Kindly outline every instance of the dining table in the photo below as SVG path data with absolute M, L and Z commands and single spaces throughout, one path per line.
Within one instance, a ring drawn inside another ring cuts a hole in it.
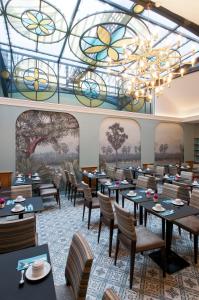
M 37 256 L 41 256 L 45 255 L 49 264 L 51 263 L 50 258 L 48 246 L 47 244 L 38 246 L 32 247 L 16 251 L 3 254 L 0 255 L 0 299 L 3 300 L 56 300 L 56 296 L 54 282 L 53 278 L 52 269 L 50 271 L 45 277 L 39 280 L 32 280 L 26 279 L 26 276 L 24 276 L 25 281 L 23 284 L 19 284 L 21 277 L 21 270 L 18 270 L 19 262 L 20 260 L 29 259 L 37 259 Z M 26 264 L 20 269 L 25 269 L 30 265 Z
M 107 182 L 102 184 L 102 192 L 104 193 L 105 188 L 108 188 L 109 193 L 109 197 L 111 192 L 111 191 L 115 191 L 116 193 L 116 202 L 119 203 L 119 192 L 123 190 L 133 190 L 135 187 L 136 186 L 127 182 L 127 180 L 124 184 L 124 181 L 112 181 L 112 183 L 111 181 L 109 185 Z
M 148 213 L 155 215 L 157 217 L 162 219 L 162 230 L 166 230 L 166 247 L 167 273 L 171 274 L 176 272 L 190 265 L 185 259 L 181 257 L 171 249 L 172 242 L 173 224 L 175 220 L 193 215 L 199 215 L 199 209 L 191 206 L 187 205 L 187 203 L 183 203 L 183 205 L 178 205 L 174 204 L 175 200 L 161 195 L 155 204 L 153 200 L 146 201 L 142 201 L 139 205 Z M 159 250 L 150 254 L 150 257 L 158 264 L 163 267 L 162 265 L 161 254 Z M 158 212 L 154 210 L 154 205 L 159 202 L 165 210 L 162 212 Z
M 97 195 L 98 187 L 98 183 L 99 179 L 107 178 L 107 175 L 104 173 L 99 172 L 95 172 L 91 173 L 92 172 L 87 172 L 83 171 L 82 174 L 82 175 L 88 179 L 88 183 L 90 188 L 92 187 L 92 181 L 94 181 L 95 179 L 96 183 L 96 193 Z
M 44 209 L 43 202 L 41 197 L 29 197 L 31 198 L 27 198 L 22 202 L 19 203 L 24 207 L 24 210 L 16 212 L 12 212 L 12 210 L 16 204 L 15 199 L 7 199 L 5 202 L 5 206 L 2 208 L 0 208 L 0 217 L 4 217 L 17 215 L 20 218 L 18 219 L 22 219 L 24 215 L 25 214 L 30 213 L 34 213 L 42 211 Z

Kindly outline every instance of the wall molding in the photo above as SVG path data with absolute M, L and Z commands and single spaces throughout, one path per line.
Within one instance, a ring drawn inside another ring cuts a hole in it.
M 138 119 L 153 120 L 171 122 L 191 122 L 199 120 L 199 116 L 194 116 L 187 118 L 182 118 L 175 116 L 171 117 L 171 116 L 154 115 L 139 113 L 135 113 L 108 109 L 92 108 L 80 106 L 75 106 L 71 105 L 61 104 L 45 102 L 38 102 L 34 101 L 0 97 L 0 105 L 17 107 L 21 107 L 27 110 L 32 109 L 44 110 L 60 112 L 76 113 L 80 113 L 93 114 L 102 115 L 112 117 L 116 117 L 132 119 Z

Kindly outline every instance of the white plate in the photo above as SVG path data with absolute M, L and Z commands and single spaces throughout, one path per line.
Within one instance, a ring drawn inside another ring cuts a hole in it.
M 13 201 L 16 203 L 24 202 L 26 199 L 25 198 L 17 199 L 17 198 Z
M 185 203 L 181 201 L 180 203 L 177 203 L 175 200 L 171 202 L 173 204 L 179 206 L 183 206 L 184 204 Z
M 34 177 L 36 178 L 32 178 L 32 180 L 40 180 L 40 177 Z
M 10 210 L 14 213 L 16 213 L 21 212 L 25 210 L 25 207 L 24 207 L 19 210 L 15 210 L 15 207 L 14 207 Z
M 34 281 L 39 280 L 43 278 L 48 275 L 51 269 L 51 265 L 48 262 L 44 261 L 44 268 L 43 272 L 40 276 L 34 277 L 36 276 L 32 276 L 32 265 L 30 265 L 26 271 L 25 275 L 28 280 Z
M 162 212 L 166 210 L 164 207 L 161 207 L 161 209 L 157 209 L 155 206 L 151 208 L 153 209 L 153 210 L 157 212 Z
M 137 193 L 132 194 L 128 193 L 127 192 L 127 196 L 129 196 L 133 197 L 137 196 Z
M 151 192 L 150 193 L 150 194 L 154 194 L 156 192 L 152 191 L 147 191 L 146 189 L 145 193 Z
M 121 181 L 122 184 L 128 184 L 128 181 Z
M 110 182 L 106 182 L 106 183 L 104 184 L 108 186 L 112 184 Z

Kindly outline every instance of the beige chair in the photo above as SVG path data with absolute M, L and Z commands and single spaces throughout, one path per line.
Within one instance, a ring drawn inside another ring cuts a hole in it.
M 91 269 L 94 257 L 90 248 L 85 238 L 79 233 L 75 233 L 73 236 L 69 251 L 66 265 L 65 272 L 66 285 L 55 286 L 57 300 L 82 300 L 86 299 L 87 288 Z
M 155 171 L 155 175 L 157 183 L 158 182 L 162 182 L 165 172 L 165 167 L 163 166 L 156 166 Z
M 124 175 L 124 171 L 121 169 L 117 169 L 115 173 L 115 180 L 119 180 L 120 181 L 124 180 L 125 176 Z
M 134 269 L 135 258 L 135 254 L 139 252 L 149 251 L 156 249 L 161 249 L 163 265 L 164 266 L 163 275 L 165 277 L 165 241 L 163 240 L 153 233 L 149 231 L 143 226 L 134 226 L 134 219 L 130 213 L 115 203 L 115 210 L 118 222 L 118 230 L 116 246 L 115 261 L 115 265 L 116 265 L 119 247 L 120 241 L 126 249 L 130 251 L 130 289 L 132 289 Z
M 127 181 L 132 184 L 133 184 L 133 182 L 134 180 L 132 171 L 129 169 L 124 169 L 124 176 Z
M 14 199 L 18 196 L 21 195 L 25 198 L 29 198 L 32 197 L 32 185 L 20 185 L 16 186 L 11 186 L 11 198 Z
M 198 248 L 198 244 L 199 226 L 199 217 L 195 216 L 190 216 L 179 219 L 177 219 L 174 223 L 186 231 L 194 235 L 194 261 L 197 265 Z M 197 189 L 192 190 L 190 205 L 199 209 L 199 190 Z
M 84 197 L 83 214 L 82 220 L 84 220 L 85 210 L 86 206 L 88 209 L 88 230 L 90 227 L 91 213 L 93 209 L 98 209 L 100 208 L 99 199 L 97 197 L 93 197 L 92 195 L 92 191 L 86 183 L 82 182 L 82 186 Z
M 44 198 L 54 197 L 56 201 L 59 206 L 59 208 L 61 208 L 60 197 L 60 185 L 62 176 L 59 174 L 55 174 L 53 178 L 54 186 L 53 188 L 46 188 L 40 189 L 40 195 L 43 199 Z
M 176 181 L 173 181 L 173 184 L 179 186 L 178 192 L 177 194 L 177 198 L 181 198 L 179 199 L 186 201 L 189 205 L 191 193 L 191 189 L 190 186 L 184 183 Z
M 117 221 L 115 214 L 113 211 L 112 203 L 110 197 L 107 196 L 99 192 L 98 191 L 98 195 L 100 207 L 100 218 L 98 234 L 98 242 L 99 244 L 101 229 L 102 223 L 109 227 L 109 257 L 111 257 L 112 247 L 113 232 L 115 228 L 118 228 Z
M 174 176 L 178 173 L 178 168 L 176 166 L 170 165 L 168 167 L 169 175 Z
M 173 184 L 165 183 L 164 183 L 162 192 L 162 196 L 167 197 L 172 199 L 176 199 L 178 195 L 179 187 L 179 186 Z
M 136 185 L 136 188 L 140 188 L 147 189 L 148 187 L 149 180 L 149 176 L 143 176 L 142 175 L 138 176 L 138 177 Z
M 83 188 L 82 184 L 77 182 L 75 175 L 72 173 L 70 173 L 71 187 L 71 191 L 70 198 L 71 196 L 71 201 L 74 200 L 74 205 L 75 207 L 76 203 L 77 194 L 82 194 L 83 196 Z
M 191 181 L 193 180 L 193 173 L 192 172 L 182 171 L 181 170 L 181 174 L 179 175 L 181 175 L 181 179 Z
M 36 220 L 35 216 L 33 216 L 23 219 L 19 219 L 12 221 L 7 221 L 4 223 L 0 223 L 0 253 L 4 253 L 18 250 L 29 247 L 34 246 L 37 244 L 36 226 Z
M 103 296 L 102 300 L 120 300 L 120 298 L 111 288 L 107 288 L 109 289 L 106 289 L 103 295 Z

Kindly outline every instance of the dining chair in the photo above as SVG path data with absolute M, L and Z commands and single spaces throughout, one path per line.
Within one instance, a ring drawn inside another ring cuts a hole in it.
M 124 169 L 124 176 L 127 181 L 132 184 L 133 184 L 133 179 L 134 181 L 132 170 L 128 169 Z
M 120 300 L 120 298 L 111 288 L 107 288 L 104 293 L 103 296 L 102 300 Z
M 54 197 L 56 201 L 59 206 L 59 208 L 61 208 L 60 195 L 60 188 L 61 178 L 62 178 L 61 174 L 56 174 L 53 176 L 53 180 L 54 186 L 55 187 L 51 188 L 40 189 L 40 195 L 43 199 L 44 198 Z
M 76 203 L 77 194 L 82 194 L 83 196 L 83 191 L 84 193 L 82 183 L 78 183 L 74 174 L 72 173 L 70 173 L 71 187 L 71 191 L 70 198 L 71 196 L 71 201 L 74 200 L 74 205 L 75 207 Z
M 191 195 L 191 188 L 188 184 L 176 181 L 172 181 L 174 182 L 172 183 L 178 186 L 179 186 L 178 192 L 177 194 L 177 198 L 181 198 L 179 199 L 183 200 L 187 202 L 187 204 L 189 204 Z
M 169 175 L 174 176 L 178 173 L 178 168 L 176 166 L 170 165 L 168 167 Z
M 134 219 L 131 213 L 121 207 L 115 203 L 114 205 L 118 223 L 118 229 L 116 245 L 115 260 L 115 265 L 116 265 L 119 248 L 120 242 L 126 249 L 130 251 L 130 288 L 132 290 L 135 259 L 135 255 L 136 253 L 158 249 L 161 249 L 161 253 L 163 265 L 163 275 L 165 278 L 165 241 L 159 237 L 155 234 L 149 231 L 143 226 L 134 226 Z
M 84 197 L 83 213 L 82 220 L 84 220 L 85 210 L 86 206 L 88 209 L 88 229 L 90 229 L 90 227 L 91 213 L 93 209 L 98 209 L 100 208 L 99 199 L 98 197 L 93 197 L 92 195 L 92 191 L 90 187 L 86 183 L 82 182 L 82 186 Z
M 11 186 L 11 198 L 14 199 L 18 196 L 20 195 L 24 197 L 24 198 L 28 198 L 32 197 L 32 185 L 19 185 L 17 186 Z
M 109 227 L 109 257 L 111 257 L 112 248 L 112 244 L 113 234 L 114 229 L 118 228 L 116 216 L 113 210 L 111 198 L 103 194 L 98 191 L 98 196 L 100 207 L 100 217 L 98 233 L 98 242 L 99 244 L 101 229 L 102 223 Z
M 38 245 L 37 244 L 36 223 L 36 219 L 34 214 L 33 216 L 27 218 L 14 220 L 12 221 L 7 221 L 4 223 L 0 223 L 0 253 L 3 253 L 10 252 L 34 246 Z
M 192 181 L 193 179 L 193 172 L 181 171 L 180 176 L 181 174 L 181 179 Z
M 87 288 L 91 270 L 92 265 L 94 256 L 88 243 L 84 237 L 79 233 L 75 233 L 73 236 L 69 251 L 65 269 L 65 273 L 66 285 L 55 286 L 57 300 L 82 300 L 86 299 Z
M 176 199 L 178 195 L 179 187 L 179 186 L 172 184 L 168 183 L 164 183 L 163 186 L 162 192 L 162 196 L 167 197 L 172 199 Z
M 69 193 L 70 189 L 70 186 L 71 184 L 69 172 L 68 170 L 64 170 L 65 175 L 66 179 L 65 190 L 65 197 L 68 193 L 69 196 L 70 191 Z
M 190 216 L 189 216 L 175 220 L 174 223 L 175 224 L 186 231 L 187 231 L 194 236 L 194 260 L 195 264 L 197 264 L 198 248 L 198 244 L 199 226 L 199 217 L 197 216 L 192 216 L 194 215 Z M 199 190 L 197 189 L 193 189 L 191 196 L 190 202 L 190 206 L 192 206 L 199 209 Z
M 148 187 L 149 180 L 149 176 L 147 176 L 139 175 L 137 179 L 136 188 L 142 188 L 147 189 Z
M 115 180 L 119 180 L 120 181 L 124 180 L 124 178 L 125 178 L 123 169 L 117 169 L 115 173 Z
M 161 181 L 162 183 L 163 179 L 165 172 L 165 167 L 163 166 L 156 166 L 155 171 L 155 176 L 156 182 L 160 183 Z

